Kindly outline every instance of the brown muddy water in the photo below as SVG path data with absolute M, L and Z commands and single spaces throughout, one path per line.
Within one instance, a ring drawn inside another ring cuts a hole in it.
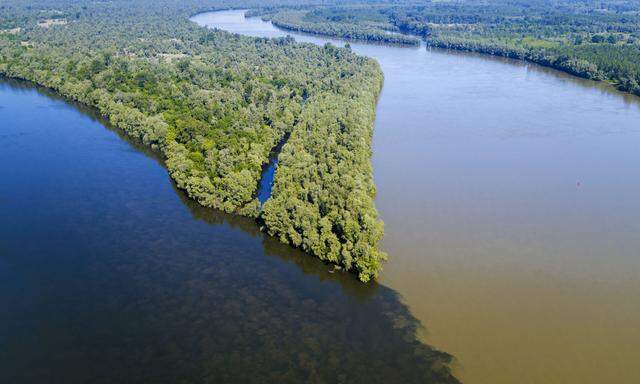
M 620 93 L 609 87 L 522 62 L 448 51 L 349 43 L 356 52 L 378 59 L 386 78 L 377 111 L 373 161 L 378 192 L 377 205 L 386 226 L 383 247 L 390 255 L 380 282 L 398 292 L 413 316 L 422 324 L 422 341 L 455 356 L 454 375 L 466 383 L 640 383 L 640 140 L 640 99 Z M 339 40 L 282 31 L 257 18 L 245 19 L 242 10 L 200 14 L 191 19 L 199 24 L 248 35 L 268 37 L 291 35 L 300 41 L 322 44 L 328 41 L 343 45 Z

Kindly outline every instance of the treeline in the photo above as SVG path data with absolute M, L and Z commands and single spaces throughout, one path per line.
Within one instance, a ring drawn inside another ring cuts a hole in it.
M 376 36 L 366 37 L 370 30 L 401 32 L 423 38 L 430 46 L 477 52 L 526 60 L 561 70 L 584 78 L 609 81 L 624 91 L 640 95 L 640 3 L 634 0 L 590 2 L 563 0 L 491 0 L 480 2 L 467 0 L 458 2 L 431 2 L 419 5 L 407 0 L 376 4 L 363 4 L 359 1 L 348 2 L 339 6 L 312 7 L 292 12 L 282 8 L 271 8 L 268 13 L 275 24 L 284 28 L 341 37 L 358 36 L 365 40 L 383 41 Z
M 563 71 L 579 77 L 600 81 L 610 81 L 620 90 L 640 96 L 640 78 L 638 68 L 640 61 L 640 51 L 634 47 L 598 45 L 591 44 L 573 47 L 525 48 L 519 46 L 502 43 L 477 41 L 452 37 L 440 37 L 429 40 L 430 45 L 436 47 L 482 53 L 524 60 Z
M 310 98 L 280 156 L 271 198 L 266 202 L 262 216 L 270 234 L 279 238 L 323 259 L 358 271 L 360 278 L 365 281 L 375 276 L 386 256 L 375 247 L 383 233 L 382 224 L 374 207 L 375 186 L 372 179 L 371 154 L 370 144 L 373 132 L 374 112 L 378 94 L 382 86 L 382 76 L 376 63 L 362 57 L 361 64 L 363 70 L 339 74 L 345 80 L 338 82 L 327 76 L 324 81 L 335 91 L 315 95 Z M 346 55 L 345 51 L 328 44 L 324 49 L 339 56 Z
M 316 256 L 355 271 L 363 282 L 375 277 L 385 256 L 377 248 L 383 228 L 373 204 L 375 190 L 371 179 L 370 142 L 375 100 L 379 91 L 381 74 L 376 64 L 343 48 L 297 44 L 291 38 L 265 39 L 244 37 L 200 27 L 189 21 L 189 16 L 209 7 L 196 2 L 150 1 L 129 2 L 115 0 L 101 3 L 44 1 L 27 4 L 17 1 L 7 3 L 0 18 L 18 22 L 19 31 L 0 35 L 0 75 L 29 80 L 55 90 L 65 96 L 96 108 L 118 128 L 162 152 L 171 176 L 179 186 L 202 205 L 256 218 L 263 223 L 269 233 Z M 268 160 L 270 151 L 288 133 L 292 139 L 283 147 L 283 158 L 275 179 L 273 200 L 261 212 L 255 195 L 262 167 Z M 320 114 L 345 123 L 328 126 L 309 121 Z M 304 175 L 297 173 L 301 163 L 316 169 Z M 52 12 L 65 24 L 47 22 Z M 330 137 L 336 140 L 324 144 L 320 151 L 319 142 Z M 217 3 L 225 9 L 229 4 Z
M 405 7 L 393 10 L 390 15 L 391 22 L 403 31 L 424 36 L 428 43 L 433 46 L 484 53 L 527 60 L 564 71 L 585 78 L 610 81 L 623 91 L 640 95 L 640 47 L 638 39 L 640 35 L 640 3 L 632 1 L 607 1 L 595 3 L 566 1 L 516 0 L 512 1 L 491 1 L 481 4 L 470 2 L 433 4 L 421 7 Z
M 393 27 L 384 23 L 368 23 L 358 22 L 354 23 L 350 20 L 340 18 L 326 19 L 315 21 L 314 13 L 319 11 L 291 10 L 276 10 L 275 12 L 267 13 L 262 13 L 254 11 L 249 15 L 260 15 L 265 20 L 269 20 L 278 27 L 293 31 L 317 34 L 321 35 L 346 39 L 404 45 L 418 45 L 420 40 L 417 38 L 398 33 L 393 31 Z

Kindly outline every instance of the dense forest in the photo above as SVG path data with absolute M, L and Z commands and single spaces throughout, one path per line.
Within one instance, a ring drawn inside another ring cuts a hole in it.
M 415 37 L 400 33 L 398 28 L 388 23 L 384 15 L 377 12 L 369 12 L 367 17 L 363 17 L 361 12 L 358 18 L 350 14 L 341 12 L 343 8 L 317 9 L 311 11 L 276 8 L 251 9 L 247 14 L 248 17 L 257 15 L 281 28 L 294 31 L 311 33 L 344 38 L 348 39 L 406 45 L 418 45 L 420 40 Z M 363 12 L 371 8 L 360 8 Z
M 306 11 L 283 9 L 266 9 L 261 11 L 279 27 L 340 37 L 384 42 L 385 31 L 402 32 L 423 38 L 429 46 L 478 52 L 526 60 L 561 70 L 588 79 L 609 81 L 621 90 L 640 95 L 640 3 L 636 0 L 612 1 L 540 0 L 489 0 L 480 2 L 469 0 L 465 1 L 423 2 L 397 1 L 390 4 L 353 4 L 306 8 Z
M 13 1 L 0 1 L 0 75 L 28 80 L 54 90 L 67 97 L 96 108 L 116 127 L 160 152 L 175 183 L 202 205 L 256 218 L 268 233 L 319 258 L 354 271 L 363 282 L 376 277 L 386 256 L 378 249 L 383 227 L 373 203 L 375 193 L 370 162 L 370 145 L 376 100 L 382 84 L 382 75 L 376 61 L 355 55 L 347 48 L 296 43 L 290 38 L 270 39 L 244 37 L 200 27 L 188 20 L 189 16 L 201 11 L 229 7 L 235 3 L 185 1 L 118 0 L 99 2 L 52 1 Z M 260 211 L 256 193 L 262 167 L 268 161 L 270 152 L 286 135 L 291 136 L 283 148 L 271 198 Z
M 173 180 L 193 198 L 205 206 L 255 218 L 266 232 L 325 261 L 353 270 L 364 282 L 376 277 L 386 256 L 377 246 L 384 232 L 374 204 L 375 191 L 370 160 L 375 104 L 382 85 L 382 74 L 376 62 L 356 55 L 348 48 L 295 43 L 292 38 L 251 38 L 203 28 L 189 21 L 189 16 L 203 11 L 243 7 L 285 29 L 363 40 L 416 45 L 422 38 L 431 46 L 480 52 L 532 61 L 590 79 L 608 81 L 625 91 L 640 95 L 640 1 L 507 0 L 439 2 L 378 1 L 324 2 L 322 6 L 307 0 L 236 1 L 118 0 L 100 1 L 0 0 L 0 75 L 31 81 L 95 108 L 115 126 L 161 153 Z M 256 195 L 262 169 L 274 148 L 286 138 L 275 175 L 272 196 L 261 208 Z

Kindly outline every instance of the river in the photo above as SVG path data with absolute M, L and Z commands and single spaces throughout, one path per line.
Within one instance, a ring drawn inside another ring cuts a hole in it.
M 0 78 L 0 289 L 0 383 L 25 384 L 58 383 L 75 384 L 98 383 L 322 383 L 457 382 L 443 369 L 450 357 L 428 347 L 416 337 L 419 324 L 393 290 L 381 284 L 362 284 L 350 273 L 330 273 L 327 265 L 262 234 L 254 221 L 199 206 L 174 187 L 160 159 L 143 146 L 131 142 L 92 111 L 27 83 Z
M 385 223 L 385 237 L 382 246 L 390 255 L 380 282 L 396 291 L 422 326 L 421 340 L 455 356 L 454 375 L 467 383 L 632 383 L 640 379 L 640 200 L 640 99 L 620 93 L 605 84 L 584 80 L 532 64 L 480 55 L 414 47 L 398 47 L 350 42 L 353 51 L 377 59 L 385 75 L 385 84 L 378 105 L 373 147 L 374 178 L 378 189 L 377 206 Z M 283 31 L 257 18 L 244 19 L 242 10 L 194 15 L 193 22 L 251 36 L 272 37 L 290 35 L 303 42 L 345 44 L 340 40 Z

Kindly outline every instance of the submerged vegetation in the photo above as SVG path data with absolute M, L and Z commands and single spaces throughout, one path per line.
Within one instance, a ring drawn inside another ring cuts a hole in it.
M 368 33 L 373 26 L 379 31 L 398 31 L 422 37 L 429 46 L 478 52 L 526 60 L 561 70 L 588 79 L 609 81 L 623 91 L 640 95 L 640 2 L 634 0 L 616 1 L 524 0 L 492 0 L 480 2 L 466 1 L 425 2 L 419 5 L 409 1 L 397 1 L 390 5 L 351 4 L 311 8 L 305 11 L 273 10 L 263 11 L 276 25 L 290 29 L 348 38 L 355 37 L 366 40 L 380 41 L 379 35 Z
M 376 98 L 381 88 L 382 76 L 379 67 L 373 60 L 358 56 L 346 48 L 295 43 L 291 38 L 270 39 L 244 37 L 200 27 L 188 20 L 189 15 L 213 8 L 205 3 L 143 0 L 134 2 L 114 1 L 105 2 L 42 1 L 27 5 L 19 1 L 1 2 L 0 75 L 28 80 L 52 89 L 65 96 L 95 108 L 124 132 L 161 152 L 171 175 L 178 186 L 203 205 L 255 218 L 263 223 L 267 232 L 322 259 L 356 272 L 363 282 L 377 276 L 385 256 L 377 247 L 383 229 L 373 202 L 375 193 L 370 162 L 370 145 Z M 286 134 L 291 136 L 284 146 L 274 183 L 273 196 L 261 212 L 255 194 L 262 167 L 268 162 L 270 152 Z M 232 3 L 217 2 L 214 7 L 229 7 Z

